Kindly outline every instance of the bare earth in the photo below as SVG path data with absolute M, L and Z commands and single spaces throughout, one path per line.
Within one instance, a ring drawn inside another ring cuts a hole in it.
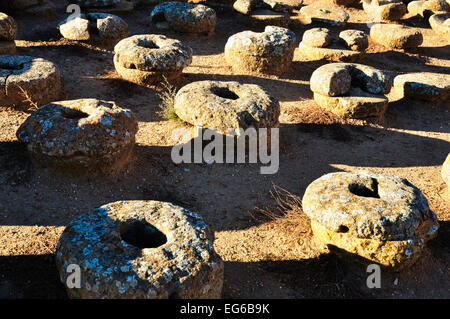
M 325 61 L 309 61 L 296 49 L 293 65 L 283 76 L 251 76 L 234 73 L 224 60 L 223 50 L 228 36 L 250 28 L 240 23 L 231 11 L 218 11 L 218 22 L 215 34 L 210 37 L 180 34 L 168 31 L 163 34 L 183 41 L 194 49 L 193 63 L 175 83 L 178 88 L 190 82 L 207 79 L 258 84 L 266 88 L 281 102 L 281 130 L 280 169 L 276 175 L 261 175 L 257 164 L 173 164 L 170 156 L 171 146 L 177 142 L 170 137 L 177 124 L 163 120 L 157 113 L 160 101 L 154 88 L 141 87 L 120 79 L 113 66 L 113 46 L 102 46 L 92 43 L 78 43 L 62 39 L 55 27 L 65 16 L 65 1 L 54 1 L 60 3 L 56 20 L 22 17 L 16 17 L 20 29 L 17 44 L 19 54 L 46 58 L 56 63 L 62 71 L 65 99 L 90 98 L 112 100 L 136 113 L 140 128 L 132 160 L 122 172 L 113 176 L 85 176 L 65 174 L 40 167 L 29 160 L 25 147 L 18 143 L 14 133 L 32 110 L 0 107 L 0 298 L 67 298 L 59 281 L 54 260 L 54 252 L 59 236 L 68 222 L 81 214 L 109 202 L 129 199 L 153 199 L 173 202 L 200 212 L 215 231 L 215 248 L 225 262 L 225 276 L 223 297 L 230 298 L 429 298 L 450 298 L 450 192 L 440 176 L 441 166 L 450 149 L 450 105 L 393 99 L 385 116 L 379 119 L 343 121 L 315 106 L 309 86 L 310 75 Z M 307 185 L 323 174 L 341 170 L 353 172 L 363 169 L 405 177 L 422 190 L 440 221 L 439 237 L 430 242 L 423 258 L 409 270 L 401 273 L 382 273 L 382 289 L 367 289 L 364 269 L 356 272 L 313 242 L 307 219 L 302 215 L 272 220 L 260 215 L 257 208 L 275 208 L 276 204 L 270 192 L 276 184 L 301 198 Z M 440 38 L 420 19 L 406 17 L 402 23 L 421 28 L 425 42 L 414 52 L 389 51 L 372 42 L 363 63 L 371 66 L 401 72 L 450 72 L 450 45 Z M 152 7 L 139 5 L 134 13 L 121 15 L 129 24 L 132 34 L 163 33 L 146 22 Z M 360 8 L 347 9 L 351 16 L 348 27 L 368 31 L 367 16 Z M 298 22 L 292 28 L 299 41 L 307 27 Z

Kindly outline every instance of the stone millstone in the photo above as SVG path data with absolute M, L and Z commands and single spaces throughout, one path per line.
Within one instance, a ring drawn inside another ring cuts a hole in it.
M 121 40 L 115 47 L 114 65 L 118 73 L 126 80 L 142 85 L 150 84 L 161 81 L 165 79 L 170 80 L 177 78 L 182 74 L 183 69 L 191 63 L 192 59 L 192 49 L 184 45 L 178 40 L 168 38 L 163 35 L 137 35 Z
M 450 42 L 450 13 L 439 13 L 432 15 L 429 19 L 429 21 L 430 25 L 434 32 L 435 32 L 449 42 Z
M 315 93 L 314 94 L 314 100 L 320 107 L 333 113 L 334 114 L 343 118 L 363 118 L 377 116 L 384 114 L 386 112 L 388 105 L 388 100 L 385 96 L 372 94 L 364 91 L 357 87 L 351 87 L 345 95 L 341 96 L 332 97 Z
M 423 36 L 421 32 L 417 29 L 412 28 L 401 25 L 395 24 L 376 24 L 371 27 L 370 32 L 370 37 L 375 41 L 389 48 L 396 49 L 406 49 L 415 48 L 421 45 L 423 41 Z
M 361 58 L 364 54 L 364 52 L 368 45 L 368 37 L 364 32 L 357 30 L 348 30 L 340 32 L 339 35 L 328 29 L 324 28 L 314 28 L 304 32 L 302 41 L 299 45 L 300 50 L 309 58 L 315 60 L 319 60 L 324 59 L 337 62 L 355 62 Z
M 376 0 L 362 0 L 363 7 L 364 11 L 368 14 L 371 21 L 396 21 L 401 19 L 405 15 L 407 8 L 405 4 L 400 0 L 386 0 L 382 1 Z
M 425 246 L 425 242 L 437 235 L 438 223 L 436 215 L 429 209 L 428 202 L 420 190 L 403 178 L 366 172 L 360 172 L 356 174 L 344 172 L 326 174 L 308 185 L 302 200 L 303 211 L 310 217 L 314 236 L 327 245 L 333 250 L 342 251 L 364 258 L 368 263 L 375 262 L 396 270 L 412 265 L 419 257 Z
M 51 62 L 44 59 L 27 56 L 19 56 L 3 55 L 0 59 L 0 105 L 19 106 L 32 103 L 40 106 L 55 100 L 59 99 L 61 87 L 61 79 L 59 69 Z
M 191 83 L 181 88 L 176 95 L 174 107 L 175 111 L 179 118 L 195 126 L 205 128 L 216 129 L 223 134 L 228 134 L 232 131 L 238 135 L 240 128 L 244 130 L 250 127 L 257 128 L 273 128 L 279 126 L 279 120 L 280 108 L 279 103 L 273 96 L 260 86 L 251 84 L 241 84 L 237 82 L 200 81 Z
M 419 15 L 425 18 L 429 18 L 432 15 L 438 13 L 446 13 L 450 12 L 450 4 L 445 0 L 420 0 L 418 1 L 413 1 L 408 4 L 407 8 L 409 13 L 413 15 Z
M 235 71 L 256 72 L 271 74 L 279 74 L 285 72 L 290 66 L 293 58 L 295 47 L 295 34 L 289 30 L 281 27 L 267 26 L 263 32 L 259 33 L 251 31 L 244 31 L 231 36 L 228 40 L 225 46 L 225 58 L 228 64 L 232 66 Z
M 300 9 L 300 14 L 306 18 L 309 23 L 319 23 L 334 26 L 344 26 L 347 22 L 350 16 L 347 12 L 336 6 L 325 5 L 321 4 L 313 4 L 311 5 L 305 6 Z
M 317 104 L 322 107 L 341 117 L 348 118 L 361 118 L 381 115 L 386 111 L 388 104 L 388 100 L 385 96 L 381 95 L 389 92 L 392 81 L 392 77 L 383 71 L 364 65 L 352 63 L 330 63 L 316 69 L 313 73 L 310 80 L 310 85 L 311 89 L 314 93 L 314 99 Z
M 441 175 L 444 181 L 447 185 L 449 188 L 450 186 L 450 152 L 443 164 L 441 171 Z
M 107 204 L 79 217 L 68 224 L 61 236 L 56 249 L 56 264 L 59 271 L 61 282 L 66 286 L 70 272 L 66 271 L 71 264 L 77 264 L 81 269 L 81 288 L 65 288 L 70 298 L 103 299 L 175 299 L 220 298 L 223 282 L 223 262 L 213 249 L 214 234 L 199 214 L 169 203 L 156 201 L 121 201 Z
M 0 12 L 0 41 L 14 41 L 16 38 L 18 30 L 18 28 L 17 24 L 14 19 L 10 16 L 6 14 Z
M 150 17 L 151 22 L 156 24 L 164 21 L 168 23 L 171 29 L 179 32 L 194 33 L 210 33 L 214 32 L 216 24 L 216 13 L 212 8 L 199 4 L 198 5 L 194 4 L 174 1 L 169 1 L 157 5 L 153 10 Z
M 59 29 L 64 38 L 72 40 L 87 40 L 110 41 L 116 41 L 126 37 L 129 35 L 129 31 L 127 23 L 119 17 L 111 14 L 101 13 L 89 13 L 73 19 L 69 21 L 65 20 L 59 24 Z
M 450 97 L 450 75 L 418 72 L 420 73 L 411 73 L 399 75 L 394 78 L 394 88 L 401 90 L 403 92 L 403 96 L 408 98 L 429 101 L 447 101 Z
M 77 100 L 54 102 L 41 107 L 30 116 L 20 127 L 17 132 L 17 136 L 20 141 L 27 143 L 27 147 L 32 157 L 44 165 L 68 170 L 97 171 L 107 171 L 113 168 L 118 168 L 125 163 L 132 151 L 138 126 L 134 114 L 129 110 L 118 107 L 114 102 L 104 101 L 93 99 L 82 99 Z

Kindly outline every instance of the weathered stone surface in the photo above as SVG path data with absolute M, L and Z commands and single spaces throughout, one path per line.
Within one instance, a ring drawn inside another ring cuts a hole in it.
M 310 4 L 312 5 L 305 6 L 300 9 L 300 14 L 306 18 L 310 23 L 320 23 L 329 25 L 334 26 L 344 26 L 349 18 L 349 14 L 347 12 L 336 6 L 325 5 L 321 4 Z
M 333 41 L 333 36 L 331 30 L 330 30 L 326 28 L 311 28 L 313 29 L 306 30 L 303 35 L 302 39 L 302 43 L 307 46 L 319 48 L 326 47 Z
M 432 101 L 444 101 L 450 99 L 450 75 L 431 73 L 420 72 L 418 73 L 410 73 L 399 75 L 394 78 L 394 88 L 400 90 L 403 94 L 404 97 L 421 100 Z
M 76 100 L 53 102 L 41 107 L 30 116 L 20 127 L 17 132 L 17 136 L 20 141 L 27 143 L 27 147 L 32 157 L 44 165 L 69 170 L 96 171 L 106 171 L 119 167 L 125 163 L 132 151 L 135 139 L 135 135 L 138 129 L 136 119 L 133 113 L 129 110 L 121 108 L 113 102 L 91 99 L 80 99 Z
M 60 33 L 66 38 L 72 40 L 86 40 L 109 41 L 116 41 L 129 35 L 129 31 L 127 23 L 119 17 L 111 14 L 99 13 L 89 13 L 69 21 L 65 20 L 59 24 Z
M 314 101 L 322 108 L 329 111 L 338 116 L 344 118 L 363 118 L 377 116 L 384 114 L 386 112 L 388 105 L 388 100 L 385 96 L 372 94 L 364 91 L 357 87 L 350 87 L 349 91 L 344 95 L 331 97 L 326 95 L 322 95 L 318 93 L 314 93 Z
M 236 71 L 253 72 L 257 72 L 271 74 L 279 74 L 284 72 L 290 67 L 293 57 L 295 46 L 295 34 L 289 30 L 284 28 L 272 26 L 267 26 L 264 32 L 260 33 L 249 31 L 244 31 L 231 36 L 228 40 L 225 46 L 225 58 L 228 64 L 232 66 Z
M 444 181 L 447 185 L 449 188 L 450 186 L 450 152 L 443 164 L 441 171 L 441 175 Z
M 373 0 L 362 0 L 363 8 L 366 13 L 370 16 L 371 21 L 395 21 L 399 20 L 403 17 L 407 10 L 406 5 L 400 0 L 387 0 L 383 1 Z
M 278 127 L 280 110 L 279 102 L 268 92 L 260 86 L 251 84 L 243 84 L 236 82 L 204 81 L 200 81 L 191 83 L 181 88 L 176 95 L 174 108 L 177 115 L 183 120 L 189 123 L 203 128 L 216 129 L 223 134 L 229 134 L 231 129 L 239 136 L 239 129 L 245 129 L 252 127 L 256 129 L 261 128 L 269 128 Z
M 363 31 L 357 30 L 346 30 L 339 33 L 339 38 L 343 40 L 346 44 L 349 49 L 355 51 L 363 51 L 367 49 L 368 45 L 368 37 Z
M 0 41 L 14 41 L 16 38 L 18 30 L 18 28 L 17 24 L 14 19 L 10 16 L 6 14 L 0 12 Z
M 426 199 L 420 190 L 403 178 L 369 172 L 360 172 L 356 174 L 344 172 L 338 172 L 325 175 L 316 180 L 307 187 L 302 202 L 303 210 L 311 219 L 311 224 L 315 237 L 331 247 L 336 247 L 349 253 L 397 270 L 410 265 L 418 259 L 427 241 L 437 235 L 438 223 L 436 215 L 430 210 Z
M 135 83 L 143 85 L 161 81 L 165 78 L 170 80 L 180 76 L 184 68 L 190 64 L 192 60 L 192 49 L 184 45 L 178 40 L 168 38 L 163 35 L 137 35 L 121 40 L 115 47 L 114 65 L 118 73 L 125 79 Z
M 351 84 L 352 79 L 349 70 L 348 65 L 343 63 L 330 63 L 322 66 L 315 70 L 312 74 L 310 81 L 310 87 L 313 92 L 318 93 L 324 95 L 333 96 L 337 96 L 345 94 L 349 91 Z
M 247 15 L 249 15 L 251 11 L 255 8 L 259 1 L 260 0 L 238 0 L 234 2 L 233 7 L 237 12 Z
M 423 17 L 428 18 L 432 15 L 438 13 L 450 13 L 450 3 L 445 0 L 420 0 L 418 1 L 413 1 L 408 4 L 407 8 L 409 13 L 413 15 L 419 15 Z
M 14 41 L 0 41 L 0 55 L 11 55 L 16 53 L 16 46 Z
M 350 85 L 358 86 L 372 94 L 384 94 L 389 92 L 392 81 L 391 75 L 383 71 L 366 65 L 351 63 L 330 63 L 322 66 L 315 70 L 312 75 L 310 81 L 310 86 L 312 91 L 323 95 L 336 96 L 344 94 L 348 92 Z
M 338 35 L 334 32 L 325 28 L 315 28 L 305 31 L 302 41 L 299 45 L 300 51 L 311 59 L 318 60 L 324 59 L 337 62 L 355 62 L 361 58 L 364 54 L 364 52 L 368 45 L 368 38 L 363 31 L 355 30 L 349 30 L 343 31 Z
M 27 56 L 20 56 L 2 55 L 0 58 L 0 105 L 5 106 L 17 106 L 30 103 L 28 99 L 39 106 L 59 98 L 61 86 L 60 75 L 59 69 L 51 62 L 47 60 L 39 58 L 35 58 Z
M 310 81 L 310 87 L 314 94 L 314 99 L 317 104 L 323 108 L 328 110 L 339 116 L 346 118 L 361 118 L 381 115 L 386 111 L 388 104 L 388 100 L 385 96 L 381 95 L 389 92 L 392 80 L 390 75 L 380 70 L 364 65 L 352 63 L 331 63 L 322 66 L 315 70 L 312 75 Z
M 67 268 L 70 264 L 78 264 L 81 268 L 81 288 L 66 289 L 70 298 L 156 299 L 179 298 L 183 299 L 206 298 L 220 298 L 223 281 L 223 262 L 215 252 L 213 246 L 214 234 L 199 214 L 169 203 L 156 201 L 121 201 L 107 204 L 79 217 L 68 224 L 59 241 L 56 250 L 56 262 L 62 284 L 66 285 L 68 275 Z
M 429 22 L 431 27 L 433 31 L 440 35 L 445 39 L 450 42 L 450 13 L 439 13 L 433 15 L 429 18 Z
M 401 25 L 395 24 L 376 24 L 371 27 L 370 31 L 370 35 L 373 40 L 389 48 L 398 49 L 406 49 L 413 48 L 417 47 L 422 44 L 423 40 L 423 36 L 420 30 Z
M 73 19 L 69 21 L 66 20 L 60 23 L 58 27 L 61 34 L 64 38 L 71 40 L 77 40 L 81 41 L 86 40 L 90 40 L 91 36 L 89 31 L 90 27 L 90 23 L 88 19 L 86 19 L 84 15 Z
M 165 21 L 169 24 L 171 29 L 179 32 L 194 33 L 210 33 L 214 32 L 216 24 L 216 13 L 212 8 L 199 4 L 184 3 L 175 1 L 169 1 L 157 5 L 153 10 L 150 17 L 152 23 L 156 23 Z

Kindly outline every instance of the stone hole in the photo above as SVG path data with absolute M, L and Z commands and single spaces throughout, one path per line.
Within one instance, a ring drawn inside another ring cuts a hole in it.
M 239 99 L 239 96 L 227 88 L 222 88 L 218 87 L 212 89 L 212 93 L 220 97 L 227 99 L 235 100 Z
M 365 185 L 361 183 L 353 183 L 349 185 L 349 191 L 355 195 L 363 197 L 381 198 L 380 197 L 378 193 L 378 183 L 376 179 L 372 178 L 371 181 L 371 185 Z
M 156 248 L 166 243 L 167 239 L 166 235 L 152 225 L 141 221 L 131 221 L 121 226 L 119 231 L 121 239 L 127 243 L 134 246 L 142 249 L 145 248 Z

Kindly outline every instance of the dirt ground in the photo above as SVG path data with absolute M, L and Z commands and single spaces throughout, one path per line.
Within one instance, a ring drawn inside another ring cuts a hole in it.
M 157 113 L 160 101 L 155 88 L 142 87 L 122 80 L 114 70 L 112 45 L 107 46 L 63 40 L 56 29 L 56 24 L 65 17 L 66 1 L 53 1 L 59 4 L 56 19 L 16 17 L 20 29 L 17 44 L 18 54 L 47 58 L 61 68 L 65 99 L 92 98 L 111 100 L 134 111 L 139 121 L 136 147 L 132 159 L 122 172 L 113 176 L 100 176 L 67 174 L 44 168 L 30 161 L 24 145 L 18 143 L 14 132 L 33 110 L 0 107 L 0 298 L 67 298 L 58 277 L 54 259 L 55 247 L 64 225 L 81 214 L 111 201 L 137 199 L 153 199 L 173 202 L 200 212 L 215 231 L 215 249 L 225 262 L 224 298 L 450 298 L 450 192 L 440 176 L 441 165 L 450 151 L 450 105 L 391 99 L 388 111 L 382 118 L 344 121 L 322 110 L 314 103 L 309 86 L 310 75 L 325 61 L 310 61 L 296 49 L 293 64 L 288 72 L 280 76 L 243 75 L 232 71 L 224 60 L 223 50 L 228 37 L 238 32 L 250 29 L 229 10 L 218 10 L 218 21 L 215 34 L 208 37 L 164 31 L 166 35 L 180 40 L 194 49 L 193 62 L 173 84 L 178 88 L 190 82 L 207 79 L 258 84 L 266 88 L 281 102 L 280 170 L 275 175 L 260 175 L 258 164 L 173 164 L 170 156 L 171 146 L 177 143 L 170 136 L 177 124 L 163 120 Z M 440 221 L 439 237 L 429 242 L 423 257 L 409 270 L 399 273 L 382 272 L 382 289 L 367 289 L 365 271 L 352 269 L 313 241 L 308 221 L 303 215 L 290 212 L 287 217 L 273 220 L 260 213 L 258 207 L 276 211 L 277 203 L 270 194 L 276 184 L 301 199 L 307 185 L 323 174 L 338 171 L 353 172 L 363 169 L 405 177 L 422 190 Z M 424 35 L 424 43 L 413 52 L 390 51 L 372 42 L 362 63 L 397 72 L 425 72 L 450 73 L 450 45 L 436 35 L 423 20 L 406 16 L 402 23 L 420 28 Z M 163 33 L 147 23 L 152 7 L 139 5 L 133 13 L 119 15 L 129 24 L 132 34 Z M 348 27 L 368 32 L 367 15 L 359 8 L 347 9 L 351 16 Z M 297 22 L 290 27 L 296 34 L 298 42 L 308 27 Z

